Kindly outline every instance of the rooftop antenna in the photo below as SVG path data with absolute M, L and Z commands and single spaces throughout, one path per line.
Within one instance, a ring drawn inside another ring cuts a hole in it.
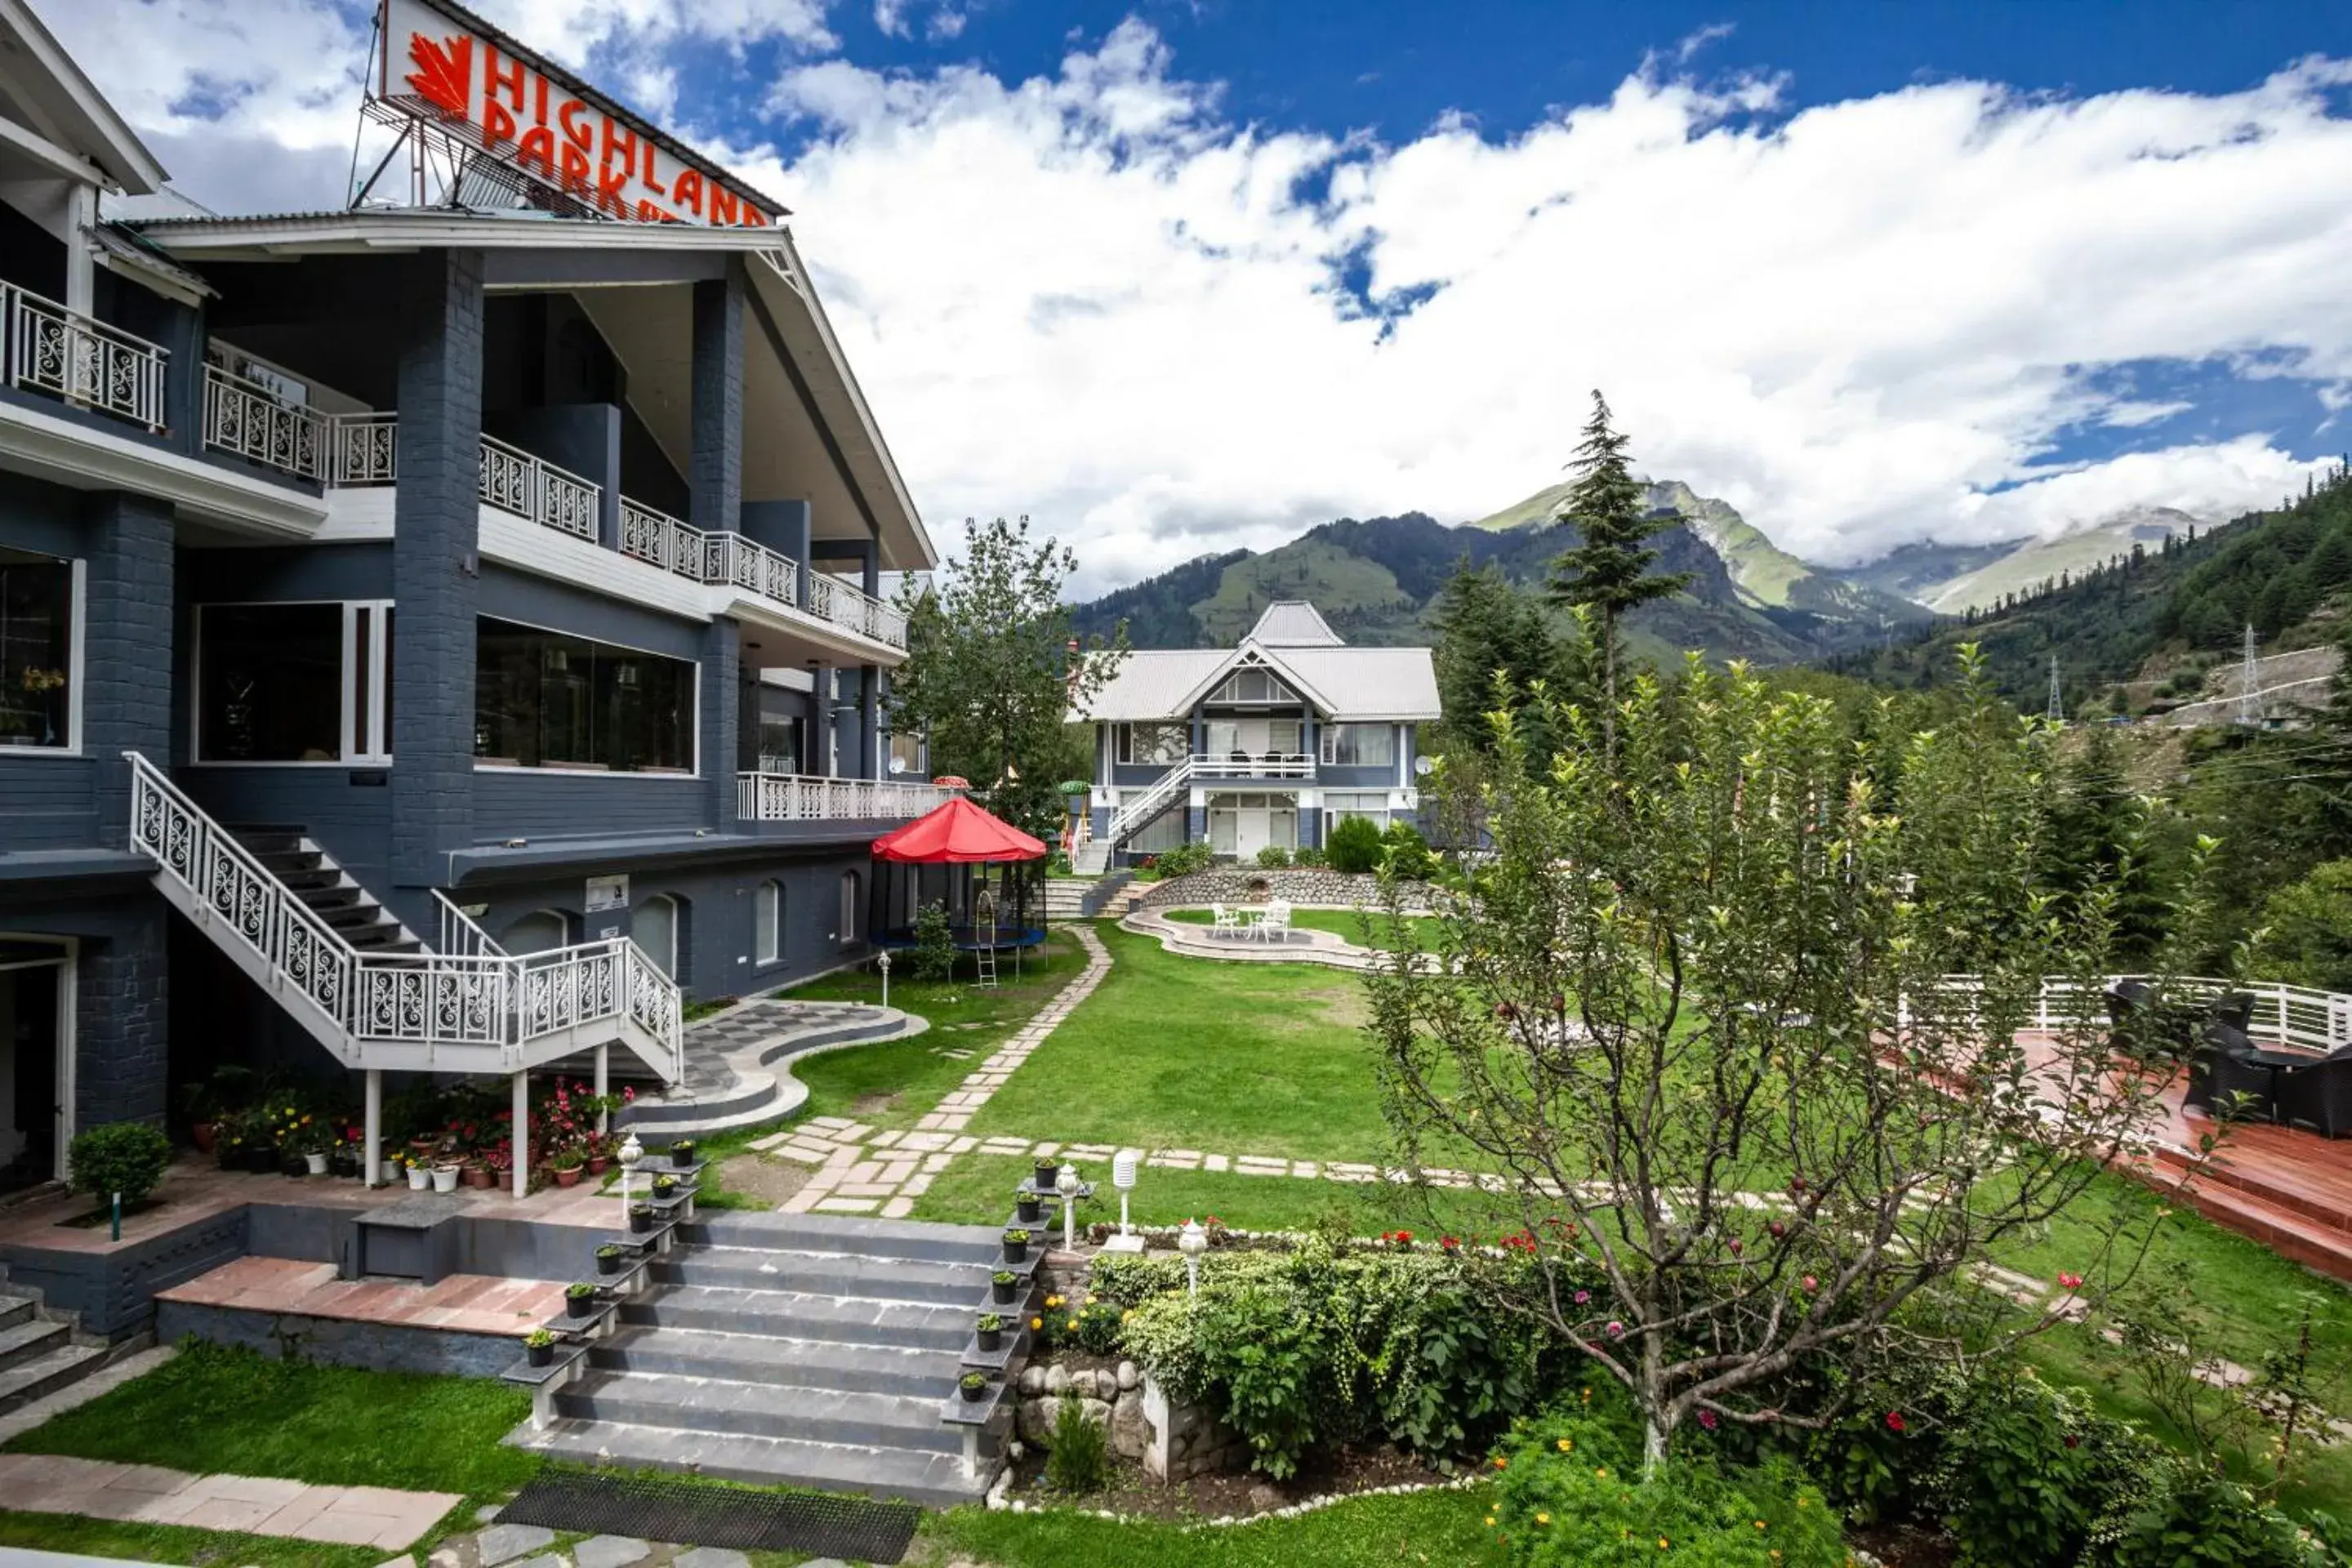
M 2050 682 L 2046 715 L 2053 723 L 2063 724 L 2064 720 L 2064 710 L 2063 703 L 2060 664 L 2058 656 L 2053 653 L 2050 659 Z
M 2256 633 L 2250 622 L 2243 632 L 2243 649 L 2237 722 L 2242 725 L 2253 726 L 2259 722 L 2259 706 L 2256 699 L 2257 682 Z

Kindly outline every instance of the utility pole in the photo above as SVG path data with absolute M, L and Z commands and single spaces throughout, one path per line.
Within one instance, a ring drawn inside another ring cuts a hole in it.
M 2053 653 L 2050 660 L 2050 683 L 2046 716 L 2053 723 L 2063 724 L 2064 718 L 2064 710 L 2063 702 L 2060 664 L 2058 656 Z
M 2249 622 L 2244 630 L 2240 698 L 2237 722 L 2245 726 L 2256 726 L 2260 722 L 2256 692 L 2258 685 L 2255 630 Z

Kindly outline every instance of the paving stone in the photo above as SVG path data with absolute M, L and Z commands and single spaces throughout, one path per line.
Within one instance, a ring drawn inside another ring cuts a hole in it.
M 515 1524 L 499 1524 L 481 1532 L 477 1542 L 479 1562 L 488 1568 L 541 1551 L 554 1541 L 554 1531 L 540 1526 Z
M 651 1551 L 648 1542 L 634 1538 L 611 1535 L 600 1535 L 577 1543 L 572 1549 L 572 1556 L 579 1568 L 623 1568 L 644 1560 Z
M 724 1549 L 697 1548 L 681 1554 L 674 1560 L 672 1568 L 750 1568 L 748 1558 L 740 1552 Z
M 565 1557 L 558 1553 L 547 1553 L 533 1557 L 519 1564 L 517 1568 L 572 1568 Z
M 880 1216 L 887 1219 L 905 1218 L 911 1215 L 914 1205 L 912 1197 L 899 1196 L 886 1201 L 880 1211 Z

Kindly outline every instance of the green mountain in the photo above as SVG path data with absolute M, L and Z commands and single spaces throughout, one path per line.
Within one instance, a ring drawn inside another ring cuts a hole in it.
M 1874 562 L 1842 571 L 1843 577 L 1925 605 L 1945 584 L 1986 567 L 2033 542 L 2014 540 L 1978 545 L 1950 545 L 1929 540 L 1904 545 Z
M 2168 535 L 2186 536 L 2199 526 L 2200 519 L 2171 508 L 2132 508 L 2094 525 L 2051 540 L 2031 539 L 2021 542 L 1983 563 L 1939 584 L 1924 584 L 1914 593 L 1920 602 L 1943 614 L 1955 615 L 1996 605 L 2011 594 L 2037 591 L 2045 581 L 2053 582 L 2063 574 L 2071 577 L 2128 553 L 2137 546 L 2144 551 L 2158 548 Z
M 1124 618 L 1138 647 L 1230 647 L 1275 599 L 1308 599 L 1350 643 L 1411 646 L 1429 641 L 1428 613 L 1443 584 L 1462 562 L 1496 564 L 1513 582 L 1543 584 L 1554 559 L 1575 541 L 1574 530 L 1551 519 L 1562 489 L 1556 487 L 1478 523 L 1451 528 L 1420 513 L 1327 523 L 1273 551 L 1205 556 L 1076 608 L 1080 632 L 1106 631 Z M 1898 597 L 1810 566 L 1780 550 L 1727 505 L 1696 496 L 1679 483 L 1652 486 L 1654 507 L 1677 510 L 1689 521 L 1657 535 L 1661 571 L 1690 574 L 1687 592 L 1639 611 L 1629 626 L 1628 641 L 1643 656 L 1668 660 L 1688 647 L 1714 657 L 1777 664 L 1801 662 L 1876 640 L 1927 618 L 1924 611 Z

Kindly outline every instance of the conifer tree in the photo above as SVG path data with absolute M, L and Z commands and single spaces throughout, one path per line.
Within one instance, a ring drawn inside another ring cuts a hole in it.
M 1562 603 L 1587 607 L 1593 613 L 1601 667 L 1602 730 L 1607 749 L 1613 754 L 1622 618 L 1637 606 L 1681 591 L 1689 575 L 1652 573 L 1658 552 L 1645 542 L 1680 520 L 1673 515 L 1644 515 L 1643 486 L 1632 476 L 1627 452 L 1630 438 L 1612 428 L 1604 395 L 1594 390 L 1592 413 L 1570 466 L 1576 478 L 1557 516 L 1577 529 L 1580 541 L 1555 559 L 1550 592 Z

